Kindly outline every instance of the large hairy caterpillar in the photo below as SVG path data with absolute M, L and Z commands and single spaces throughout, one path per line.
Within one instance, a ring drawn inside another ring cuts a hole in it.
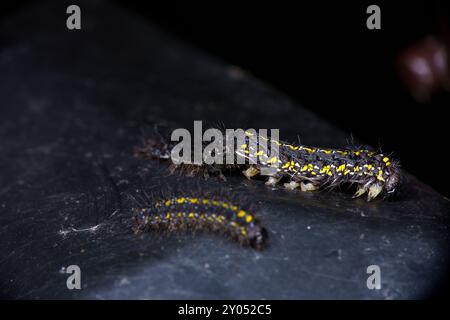
M 258 249 L 262 249 L 266 246 L 267 232 L 261 225 L 258 219 L 251 210 L 245 209 L 235 202 L 227 197 L 219 195 L 207 195 L 181 194 L 162 197 L 153 201 L 141 204 L 133 208 L 134 216 L 134 233 L 139 233 L 151 230 L 159 230 L 176 231 L 180 230 L 207 231 L 217 232 L 229 236 L 233 239 L 237 240 L 240 244 Z
M 276 144 L 279 148 L 279 153 L 274 157 L 267 152 L 267 145 L 243 143 L 233 150 L 227 152 L 233 152 L 233 156 L 251 159 L 256 157 L 260 160 L 255 163 L 250 162 L 240 165 L 211 164 L 213 165 L 199 164 L 179 165 L 171 164 L 171 171 L 178 170 L 184 171 L 189 175 L 197 175 L 201 174 L 206 177 L 211 173 L 223 178 L 222 169 L 242 169 L 245 176 L 249 179 L 260 174 L 263 169 L 277 164 L 276 168 L 268 177 L 266 184 L 275 185 L 284 181 L 285 188 L 294 189 L 299 188 L 303 191 L 312 191 L 325 188 L 334 188 L 346 184 L 357 184 L 357 190 L 354 197 L 359 197 L 367 193 L 367 200 L 370 201 L 377 197 L 384 197 L 395 192 L 400 183 L 401 175 L 398 162 L 387 155 L 374 151 L 369 148 L 350 147 L 342 149 L 322 148 L 287 143 L 280 141 L 275 141 L 259 135 L 257 141 L 269 141 Z M 157 158 L 170 160 L 170 152 L 173 145 L 166 138 L 156 133 L 144 139 L 144 145 L 135 149 L 135 155 L 142 158 Z M 245 131 L 245 136 L 251 137 L 256 134 L 251 131 Z

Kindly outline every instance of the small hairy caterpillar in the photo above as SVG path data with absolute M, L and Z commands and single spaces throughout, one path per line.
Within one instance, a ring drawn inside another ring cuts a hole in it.
M 236 203 L 222 196 L 217 196 L 185 194 L 179 194 L 175 196 L 167 196 L 145 204 L 133 208 L 134 218 L 134 225 L 133 229 L 136 234 L 151 230 L 159 230 L 176 231 L 180 230 L 207 231 L 217 232 L 229 236 L 233 239 L 237 240 L 240 244 L 258 249 L 262 249 L 266 246 L 267 232 L 261 225 L 257 217 L 251 212 L 243 208 Z
M 222 169 L 242 169 L 245 176 L 249 179 L 260 174 L 262 169 L 277 163 L 278 165 L 275 171 L 268 176 L 266 185 L 275 185 L 284 181 L 284 186 L 289 189 L 299 188 L 303 191 L 312 191 L 325 188 L 334 188 L 346 184 L 357 184 L 357 190 L 353 197 L 359 197 L 367 193 L 367 200 L 370 201 L 377 197 L 384 197 L 395 192 L 401 181 L 400 167 L 397 161 L 382 153 L 373 151 L 366 147 L 362 148 L 350 147 L 343 149 L 321 148 L 287 143 L 280 141 L 275 141 L 259 135 L 257 141 L 265 140 L 276 144 L 279 148 L 279 155 L 270 157 L 267 148 L 259 143 L 255 146 L 246 143 L 238 145 L 236 149 L 228 152 L 233 152 L 235 157 L 239 156 L 245 158 L 258 157 L 259 161 L 255 163 L 250 162 L 242 165 L 236 165 L 214 164 L 210 165 L 202 164 L 177 165 L 171 164 L 171 171 L 179 170 L 189 175 L 203 175 L 207 178 L 211 173 L 223 179 Z M 144 139 L 144 145 L 135 149 L 135 156 L 143 158 L 157 158 L 170 160 L 171 142 L 157 133 Z M 250 137 L 255 134 L 245 130 L 246 137 Z

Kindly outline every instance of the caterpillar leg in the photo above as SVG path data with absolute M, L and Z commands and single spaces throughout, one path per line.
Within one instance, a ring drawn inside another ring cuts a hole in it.
M 298 182 L 294 181 L 290 181 L 289 183 L 285 183 L 284 186 L 287 189 L 293 190 L 299 187 L 301 185 Z
M 281 177 L 275 176 L 271 176 L 265 183 L 266 185 L 271 186 L 275 186 L 281 179 Z
M 318 188 L 317 186 L 310 182 L 301 182 L 300 186 L 301 190 L 302 191 L 306 192 L 313 191 L 317 190 Z
M 383 186 L 379 183 L 373 183 L 369 188 L 367 201 L 370 201 L 377 197 L 382 191 L 383 190 Z
M 256 168 L 252 166 L 250 166 L 250 167 L 243 171 L 244 176 L 248 179 L 250 180 L 251 178 L 259 173 L 259 170 Z
M 353 196 L 353 198 L 357 198 L 363 195 L 368 191 L 368 187 L 365 185 L 360 185 L 357 190 Z

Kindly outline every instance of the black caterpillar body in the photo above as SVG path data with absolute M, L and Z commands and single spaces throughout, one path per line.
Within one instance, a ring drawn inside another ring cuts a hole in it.
M 161 198 L 146 204 L 133 208 L 134 216 L 134 225 L 133 229 L 136 234 L 152 230 L 166 230 L 171 232 L 180 230 L 207 231 L 217 232 L 229 236 L 233 239 L 237 240 L 240 244 L 258 249 L 262 249 L 266 247 L 267 241 L 267 232 L 261 225 L 255 214 L 243 208 L 226 197 L 216 195 L 212 196 L 205 195 L 203 196 L 180 194 L 180 195 Z
M 242 165 L 179 165 L 171 164 L 171 171 L 180 170 L 189 175 L 197 175 L 201 174 L 207 177 L 211 174 L 217 175 L 224 180 L 223 169 L 242 169 L 245 176 L 249 179 L 260 174 L 262 169 L 277 163 L 278 167 L 268 178 L 266 184 L 275 185 L 284 181 L 285 188 L 294 189 L 299 188 L 303 191 L 311 191 L 326 188 L 334 188 L 344 184 L 356 184 L 358 187 L 354 197 L 358 197 L 367 193 L 367 200 L 370 201 L 378 197 L 384 197 L 395 192 L 401 182 L 401 173 L 399 163 L 387 155 L 364 148 L 351 147 L 343 149 L 320 148 L 286 143 L 280 141 L 268 140 L 279 146 L 279 156 L 270 156 L 265 147 L 260 145 L 253 147 L 246 143 L 242 144 L 232 151 L 236 157 L 251 158 L 257 156 L 260 160 L 255 163 L 249 163 Z M 157 158 L 170 160 L 170 153 L 172 145 L 169 140 L 159 135 L 151 135 L 144 139 L 143 146 L 135 148 L 135 156 L 143 158 Z M 249 131 L 245 131 L 245 135 L 249 137 L 255 134 Z M 259 140 L 267 138 L 259 136 Z

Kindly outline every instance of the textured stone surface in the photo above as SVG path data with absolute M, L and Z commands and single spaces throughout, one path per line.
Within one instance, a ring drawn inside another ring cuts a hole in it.
M 0 24 L 0 94 L 1 98 L 0 121 L 0 296 L 12 298 L 158 298 L 192 299 L 213 298 L 374 298 L 378 299 L 425 297 L 434 292 L 446 274 L 448 263 L 448 225 L 449 201 L 409 175 L 398 200 L 367 203 L 361 199 L 351 201 L 351 195 L 344 192 L 301 193 L 268 188 L 260 181 L 246 181 L 239 175 L 231 176 L 226 183 L 193 181 L 169 176 L 165 166 L 157 163 L 144 163 L 132 157 L 132 148 L 140 139 L 139 125 L 143 120 L 191 128 L 194 120 L 203 120 L 213 124 L 222 121 L 229 127 L 280 128 L 282 139 L 295 140 L 299 134 L 303 143 L 324 146 L 345 146 L 347 135 L 240 70 L 215 59 L 173 38 L 147 22 L 108 3 L 82 3 L 82 31 L 70 32 L 65 27 L 65 3 L 30 6 Z M 257 206 L 270 236 L 270 247 L 260 253 L 214 235 L 164 235 L 153 233 L 135 237 L 130 230 L 130 203 L 126 195 L 142 188 L 153 191 L 181 183 L 187 188 L 225 189 L 245 197 Z M 81 266 L 83 290 L 71 291 L 66 288 L 66 275 L 63 268 L 73 264 Z M 374 263 L 382 269 L 382 290 L 368 290 L 366 268 Z

